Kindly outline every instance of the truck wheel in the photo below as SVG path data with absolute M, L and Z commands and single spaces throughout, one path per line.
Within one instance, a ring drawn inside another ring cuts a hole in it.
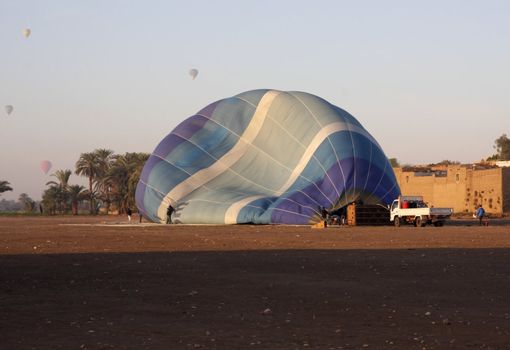
M 422 222 L 422 218 L 420 217 L 416 217 L 414 222 L 414 226 L 416 227 L 420 227 L 424 226 Z
M 434 226 L 436 227 L 440 227 L 444 225 L 444 222 L 442 221 L 436 221 L 435 223 L 434 221 Z
M 397 215 L 394 219 L 394 226 L 396 227 L 400 227 L 401 223 L 400 224 L 400 220 L 398 216 Z

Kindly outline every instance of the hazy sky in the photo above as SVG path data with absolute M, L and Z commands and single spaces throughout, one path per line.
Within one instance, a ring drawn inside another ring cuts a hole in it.
M 352 113 L 378 141 L 388 157 L 397 157 L 401 163 L 415 164 L 437 162 L 445 159 L 474 162 L 493 154 L 494 139 L 510 131 L 510 1 L 297 1 L 260 0 L 212 1 L 0 0 L 0 180 L 9 181 L 16 191 L 4 193 L 0 198 L 15 199 L 24 191 L 34 199 L 40 199 L 45 183 L 53 179 L 39 170 L 40 161 L 46 159 L 53 161 L 53 169 L 73 169 L 80 153 L 108 147 L 116 152 L 151 152 L 160 140 L 180 122 L 211 102 L 249 90 L 261 88 L 304 91 L 320 96 Z M 201 71 L 195 81 L 190 78 L 188 71 L 195 67 Z M 69 182 L 84 184 L 86 180 L 73 174 Z M 14 105 L 14 112 L 8 117 L 4 105 Z M 27 27 L 33 31 L 27 40 L 21 33 Z

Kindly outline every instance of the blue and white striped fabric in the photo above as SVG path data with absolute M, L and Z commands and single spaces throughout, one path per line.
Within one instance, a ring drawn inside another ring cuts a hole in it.
M 388 204 L 401 193 L 391 166 L 379 145 L 355 118 L 345 111 L 316 96 L 302 92 L 286 92 L 274 90 L 253 90 L 212 103 L 180 124 L 160 142 L 145 165 L 136 192 L 137 206 L 144 216 L 156 222 L 166 223 L 167 209 L 170 205 L 174 208 L 173 221 L 178 223 L 225 224 L 247 223 L 270 224 L 309 224 L 320 220 L 320 206 L 331 210 L 341 208 L 354 201 L 362 200 L 366 204 Z

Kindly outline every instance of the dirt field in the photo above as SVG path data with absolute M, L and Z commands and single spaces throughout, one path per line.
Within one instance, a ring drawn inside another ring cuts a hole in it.
M 85 217 L 17 218 L 0 217 L 0 349 L 271 349 L 510 349 L 510 225 L 503 221 L 492 221 L 489 227 L 474 226 L 474 222 L 457 221 L 441 228 L 348 227 L 321 229 L 287 226 L 197 226 L 127 225 L 125 218 Z

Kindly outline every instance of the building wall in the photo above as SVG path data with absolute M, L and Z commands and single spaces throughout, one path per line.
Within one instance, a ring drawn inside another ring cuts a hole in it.
M 474 208 L 481 204 L 482 204 L 486 211 L 490 213 L 503 213 L 503 192 L 502 187 L 503 181 L 501 168 L 495 168 L 484 170 L 472 171 L 472 187 L 470 193 L 470 199 L 472 204 L 472 208 Z
M 395 168 L 395 174 L 403 195 L 422 195 L 427 203 L 436 207 L 452 207 L 456 213 L 465 212 L 473 212 L 478 205 L 482 204 L 487 212 L 497 214 L 510 211 L 510 168 L 497 168 L 478 170 L 464 166 L 450 166 L 434 168 L 429 172 L 410 172 L 404 171 L 400 168 Z
M 453 207 L 455 212 L 462 212 L 469 208 L 466 207 L 466 198 L 467 188 L 469 188 L 470 178 L 470 171 L 464 167 L 456 166 L 446 168 L 447 175 L 444 177 L 435 177 L 434 190 L 434 201 L 433 205 L 437 207 Z
M 502 168 L 503 180 L 503 184 L 502 188 L 503 194 L 503 212 L 506 213 L 510 213 L 510 167 L 504 167 L 506 168 Z

